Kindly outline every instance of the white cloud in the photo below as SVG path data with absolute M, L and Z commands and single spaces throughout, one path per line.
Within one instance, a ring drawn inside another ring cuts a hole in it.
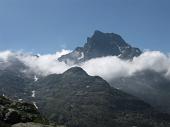
M 71 50 L 67 50 L 63 49 L 59 52 L 56 52 L 56 57 L 58 58 L 62 56 L 63 55 L 67 54 L 71 52 Z
M 105 57 L 101 58 L 93 59 L 88 61 L 81 65 L 90 75 L 98 75 L 102 77 L 107 80 L 110 80 L 111 78 L 122 77 L 130 76 L 134 74 L 134 73 L 138 71 L 148 70 L 154 70 L 154 71 L 163 73 L 164 72 L 166 76 L 170 77 L 170 57 L 158 51 L 146 51 L 148 52 L 144 52 L 141 56 L 137 57 L 130 61 L 131 60 L 122 60 L 116 57 L 112 56 Z
M 0 53 L 0 61 L 7 61 L 8 58 L 14 54 L 10 51 L 8 50 L 5 51 L 1 52 Z
M 130 61 L 131 60 L 122 60 L 117 57 L 113 56 L 104 57 L 100 58 L 92 59 L 83 63 L 79 65 L 75 65 L 75 66 L 79 66 L 83 68 L 88 74 L 93 75 L 98 75 L 102 77 L 106 80 L 108 81 L 113 78 L 120 77 L 124 77 L 133 75 L 135 72 L 140 71 L 147 70 L 147 69 L 156 71 L 157 72 L 164 73 L 167 78 L 170 78 L 170 56 L 165 54 L 158 51 L 145 51 L 141 56 L 137 57 Z M 70 52 L 70 50 L 62 50 L 61 52 L 57 52 L 54 54 L 39 55 L 38 57 L 27 53 L 13 53 L 9 51 L 0 52 L 0 59 L 4 59 L 7 60 L 10 56 L 16 57 L 26 65 L 30 67 L 31 70 L 39 74 L 47 75 L 49 74 L 56 73 L 58 74 L 63 72 L 73 66 L 66 65 L 64 62 L 60 62 L 56 59 L 58 58 L 62 55 L 66 54 Z
M 39 74 L 46 75 L 54 73 L 62 73 L 68 69 L 70 67 L 63 62 L 60 62 L 57 60 L 59 57 L 68 53 L 72 51 L 68 50 L 63 50 L 60 52 L 56 52 L 55 54 L 51 54 L 41 55 L 39 54 L 37 58 L 37 56 L 29 55 L 31 54 L 26 54 L 23 56 L 19 55 L 18 57 L 25 65 L 29 66 L 31 70 Z
M 126 60 L 126 62 L 122 60 L 117 57 L 111 56 L 107 56 L 109 57 L 104 57 L 100 58 L 92 59 L 86 62 L 81 65 L 82 68 L 87 71 L 88 74 L 93 75 L 98 75 L 102 77 L 107 80 L 109 80 L 111 78 L 116 77 L 120 77 L 129 75 L 130 68 L 129 70 L 128 65 Z

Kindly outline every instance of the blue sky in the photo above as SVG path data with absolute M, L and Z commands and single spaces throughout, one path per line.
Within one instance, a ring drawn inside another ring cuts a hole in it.
M 170 52 L 170 1 L 168 0 L 0 0 L 0 50 L 23 50 L 28 52 L 41 53 L 52 53 L 59 50 L 64 48 L 69 49 L 74 49 L 75 47 L 83 45 L 86 41 L 87 36 L 91 36 L 95 30 L 99 30 L 105 32 L 113 32 L 119 34 L 129 43 L 134 46 L 144 49 L 159 50 L 165 52 Z

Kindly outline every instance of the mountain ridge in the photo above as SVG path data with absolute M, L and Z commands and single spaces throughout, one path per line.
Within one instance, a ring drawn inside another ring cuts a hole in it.
M 130 127 L 135 126 L 144 127 L 141 125 L 149 126 L 158 125 L 156 126 L 161 127 L 161 124 L 168 125 L 168 120 L 165 119 L 170 119 L 169 115 L 158 113 L 153 107 L 148 104 L 135 97 L 130 95 L 111 87 L 105 80 L 98 76 L 90 76 L 86 74 L 80 74 L 80 72 L 85 73 L 82 69 L 78 67 L 74 67 L 61 74 L 53 74 L 43 78 L 34 83 L 36 94 L 35 99 L 40 111 L 47 117 L 51 120 L 55 121 L 58 124 L 62 124 L 71 127 L 79 126 L 82 127 L 93 127 L 91 126 L 100 127 L 110 127 L 114 125 L 116 127 L 125 127 L 123 126 Z M 158 120 L 158 117 L 162 117 L 162 120 Z M 124 117 L 127 115 L 129 117 Z M 161 123 L 164 121 L 166 123 Z

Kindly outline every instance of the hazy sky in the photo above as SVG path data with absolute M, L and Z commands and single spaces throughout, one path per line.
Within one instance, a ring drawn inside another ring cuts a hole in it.
M 132 45 L 144 49 L 159 50 L 165 52 L 170 52 L 170 0 L 0 0 L 0 50 L 21 50 L 33 52 L 38 53 L 52 53 L 59 50 L 64 48 L 69 49 L 73 49 L 77 46 L 83 45 L 86 41 L 87 36 L 91 36 L 95 30 L 100 30 L 104 32 L 113 32 L 119 34 L 128 42 Z

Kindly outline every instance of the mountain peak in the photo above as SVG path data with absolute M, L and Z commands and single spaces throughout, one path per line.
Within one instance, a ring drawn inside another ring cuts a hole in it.
M 103 34 L 104 34 L 104 33 L 98 30 L 95 30 L 94 33 L 94 35 Z
M 89 75 L 80 67 L 76 67 L 78 66 L 74 67 L 73 67 L 69 69 L 62 74 L 67 75 L 75 75 L 79 76 L 84 75 Z
M 106 46 L 111 46 L 109 47 L 111 48 L 118 47 L 129 46 L 123 39 L 120 35 L 113 33 L 105 33 L 98 30 L 96 30 L 92 36 L 87 39 L 87 43 L 83 46 L 85 47 L 87 45 L 95 46 L 92 48 L 98 48 L 97 45 L 98 44 L 99 46 L 99 43 L 101 47 L 99 48 L 104 48 Z M 96 45 L 93 44 L 96 43 Z M 108 48 L 110 48 L 108 47 L 106 47 Z M 102 52 L 102 49 L 101 50 Z
M 121 36 L 115 33 L 106 33 L 99 30 L 95 30 L 93 34 L 93 36 L 98 35 L 105 35 L 114 36 L 121 37 Z
M 131 59 L 136 56 L 139 56 L 141 53 L 140 49 L 132 47 L 127 43 L 124 40 L 120 35 L 113 33 L 105 33 L 98 30 L 95 30 L 93 35 L 92 36 L 87 38 L 87 42 L 85 43 L 83 47 L 79 47 L 77 48 L 72 52 L 63 56 L 62 56 L 57 60 L 62 61 L 63 61 L 68 64 L 73 64 L 83 62 L 90 59 L 99 57 L 112 56 L 117 56 L 122 59 Z

